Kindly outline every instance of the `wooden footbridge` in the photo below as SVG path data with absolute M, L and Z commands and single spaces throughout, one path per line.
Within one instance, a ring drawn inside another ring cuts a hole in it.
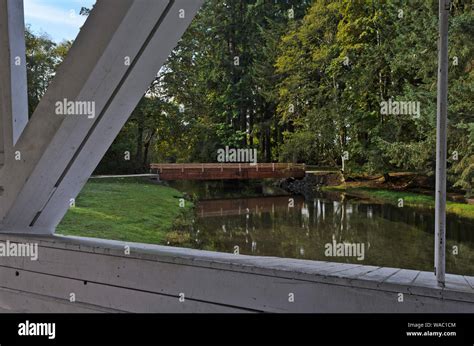
M 260 179 L 271 178 L 275 179 L 292 177 L 297 178 L 301 178 L 305 176 L 305 164 L 279 163 L 258 163 L 254 164 L 250 163 L 198 163 L 176 164 L 157 164 L 155 163 L 151 165 L 151 172 L 158 174 L 160 180 L 212 180 L 235 179 Z

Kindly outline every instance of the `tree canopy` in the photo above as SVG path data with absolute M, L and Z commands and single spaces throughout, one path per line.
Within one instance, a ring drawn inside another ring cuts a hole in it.
M 433 175 L 435 163 L 438 12 L 437 1 L 402 1 L 249 0 L 235 1 L 207 0 L 164 66 L 97 170 L 101 173 L 146 172 L 149 162 L 216 162 L 218 149 L 227 146 L 258 149 L 258 160 L 266 162 L 300 162 L 321 166 L 341 167 L 341 156 L 347 155 L 346 168 L 347 172 L 384 173 L 395 171 L 412 171 Z M 450 186 L 471 193 L 474 177 L 474 11 L 472 4 L 459 0 L 453 0 L 450 14 L 449 45 L 449 87 L 448 134 Z M 28 70 L 31 107 L 44 91 L 68 45 L 56 45 L 44 37 L 27 32 Z M 381 105 L 388 104 L 417 106 L 417 113 L 384 112 Z M 124 160 L 126 152 L 130 153 L 130 160 Z M 90 12 L 85 9 L 81 13 L 86 15 Z

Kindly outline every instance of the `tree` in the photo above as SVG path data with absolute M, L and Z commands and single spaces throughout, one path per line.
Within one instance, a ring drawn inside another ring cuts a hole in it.
M 280 44 L 281 54 L 277 61 L 278 72 L 285 76 L 279 85 L 279 101 L 278 110 L 281 123 L 293 126 L 295 131 L 287 131 L 282 150 L 282 158 L 297 160 L 323 165 L 338 162 L 343 151 L 348 151 L 350 159 L 346 167 L 353 171 L 386 173 L 395 170 L 411 170 L 431 174 L 435 165 L 435 137 L 437 50 L 437 4 L 428 2 L 390 3 L 345 1 L 335 2 L 316 1 L 298 27 L 291 30 L 283 37 Z M 474 28 L 472 9 L 456 1 L 451 20 L 450 43 L 451 55 L 455 56 L 459 67 L 450 67 L 449 147 L 462 153 L 459 161 L 451 160 L 451 181 L 467 190 L 472 184 L 472 89 L 472 73 L 473 47 L 471 38 Z M 387 100 L 416 102 L 420 105 L 420 114 L 383 114 L 380 103 Z
M 185 105 L 186 111 L 192 114 L 195 120 L 193 124 L 199 127 L 195 138 L 198 150 L 188 160 L 215 161 L 217 148 L 227 145 L 235 147 L 259 146 L 260 158 L 269 161 L 276 158 L 272 147 L 278 136 L 273 133 L 279 132 L 278 125 L 273 119 L 276 106 L 274 75 L 277 43 L 290 19 L 288 10 L 293 9 L 294 18 L 302 17 L 310 1 L 292 1 L 274 4 L 267 1 L 244 1 L 226 2 L 215 0 L 208 0 L 183 37 L 177 48 L 170 57 L 159 81 L 161 88 L 172 102 Z
M 25 32 L 26 58 L 27 73 L 29 112 L 31 116 L 42 97 L 46 91 L 49 84 L 54 77 L 55 72 L 60 64 L 64 59 L 73 42 L 67 41 L 57 44 L 50 39 L 47 34 L 35 35 L 27 25 Z

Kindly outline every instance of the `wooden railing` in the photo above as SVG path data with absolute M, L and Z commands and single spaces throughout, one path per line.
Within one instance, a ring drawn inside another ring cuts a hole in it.
M 150 165 L 152 173 L 158 173 L 161 180 L 208 180 L 231 179 L 259 179 L 268 178 L 303 177 L 305 173 L 305 164 L 281 163 L 206 163 L 160 164 L 154 163 Z
M 278 170 L 287 169 L 305 169 L 305 164 L 281 163 L 215 163 L 152 163 L 150 168 L 155 170 L 172 169 L 182 169 L 180 170 L 189 169 L 253 169 L 257 170 L 264 169 Z

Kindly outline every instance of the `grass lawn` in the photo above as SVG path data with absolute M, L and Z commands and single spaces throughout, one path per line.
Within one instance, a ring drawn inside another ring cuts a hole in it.
M 344 191 L 355 196 L 363 197 L 397 205 L 400 198 L 402 198 L 404 205 L 413 207 L 434 208 L 435 200 L 433 196 L 415 193 L 380 189 L 363 187 L 347 187 L 343 185 L 331 187 L 324 187 L 323 190 L 331 190 Z M 448 201 L 447 204 L 447 212 L 455 214 L 462 217 L 474 219 L 474 205 Z
M 190 201 L 185 200 L 185 208 L 179 208 L 179 200 L 182 196 L 181 192 L 169 187 L 158 185 L 141 178 L 110 178 L 105 179 L 90 179 L 76 200 L 76 206 L 70 209 L 58 227 L 57 234 L 70 235 L 147 243 L 166 244 L 168 235 L 173 231 L 175 223 L 182 220 L 187 211 L 191 210 L 193 206 Z

